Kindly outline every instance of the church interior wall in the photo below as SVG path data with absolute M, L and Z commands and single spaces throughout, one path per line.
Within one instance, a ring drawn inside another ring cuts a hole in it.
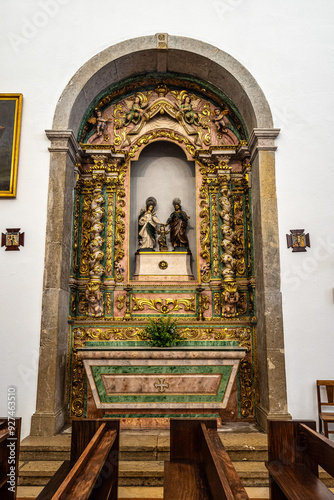
M 18 252 L 0 252 L 1 281 L 0 291 L 2 359 L 0 369 L 1 385 L 0 415 L 6 415 L 6 387 L 17 387 L 17 415 L 23 416 L 23 437 L 29 433 L 31 415 L 35 412 L 44 261 L 49 164 L 49 142 L 43 130 L 51 128 L 57 102 L 63 90 L 78 69 L 99 52 L 119 42 L 140 36 L 163 32 L 201 40 L 230 54 L 248 69 L 263 90 L 272 112 L 275 126 L 281 129 L 276 145 L 276 183 L 280 245 L 281 276 L 288 399 L 288 409 L 293 418 L 316 418 L 315 379 L 332 379 L 333 332 L 333 278 L 334 262 L 333 197 L 334 179 L 328 147 L 332 138 L 334 107 L 332 83 L 334 77 L 333 56 L 333 37 L 330 23 L 334 8 L 330 0 L 323 0 L 316 10 L 313 2 L 303 0 L 289 1 L 242 0 L 188 1 L 181 3 L 171 0 L 164 10 L 152 1 L 115 3 L 62 0 L 40 0 L 7 4 L 1 17 L 1 93 L 23 93 L 23 107 L 17 193 L 16 199 L 0 199 L 1 233 L 7 228 L 18 227 L 25 232 L 25 246 Z M 301 227 L 310 235 L 311 247 L 304 253 L 292 253 L 286 244 L 286 233 Z M 119 79 L 123 76 L 115 64 L 113 70 Z

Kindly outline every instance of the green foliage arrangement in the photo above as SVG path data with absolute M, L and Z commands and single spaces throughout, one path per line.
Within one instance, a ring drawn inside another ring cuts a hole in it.
M 166 319 L 161 317 L 156 321 L 150 320 L 150 325 L 146 327 L 143 333 L 143 339 L 149 340 L 154 347 L 169 347 L 181 341 L 180 335 L 177 331 L 177 320 L 172 320 L 170 316 Z

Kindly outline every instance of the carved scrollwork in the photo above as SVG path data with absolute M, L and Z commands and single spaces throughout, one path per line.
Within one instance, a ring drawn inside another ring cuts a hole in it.
M 90 191 L 84 193 L 83 203 L 82 208 L 82 230 L 81 247 L 80 270 L 80 275 L 89 275 L 89 267 L 90 251 L 89 253 L 90 235 L 91 223 L 90 218 L 91 196 L 91 191 Z
M 211 264 L 210 243 L 211 245 L 210 236 L 210 223 L 209 194 L 207 184 L 203 183 L 200 190 L 200 199 L 201 197 L 200 206 L 201 210 L 199 215 L 201 219 L 200 228 L 200 240 L 201 250 L 200 255 L 204 260 L 206 264 L 205 268 L 201 268 L 201 278 L 203 282 L 208 282 L 211 278 Z
M 248 359 L 243 359 L 240 363 L 239 373 L 240 387 L 240 396 L 241 400 L 240 402 L 241 414 L 243 418 L 253 415 L 254 411 L 254 392 L 252 370 L 252 366 Z
M 194 297 L 178 299 L 148 299 L 132 297 L 133 311 L 143 311 L 146 305 L 147 308 L 163 314 L 167 314 L 173 311 L 177 311 L 181 309 L 181 305 L 186 312 L 191 311 L 195 312 L 196 308 L 195 303 L 195 295 Z
M 76 274 L 79 268 L 78 263 L 78 258 L 79 236 L 79 223 L 80 201 L 80 196 L 77 189 L 76 189 L 75 194 L 75 204 L 73 232 L 73 249 L 72 270 L 74 275 Z
M 242 276 L 246 273 L 245 254 L 244 226 L 243 198 L 242 195 L 235 195 L 234 198 L 234 217 L 235 239 L 235 270 L 237 276 Z
M 72 417 L 80 418 L 84 417 L 85 382 L 85 373 L 82 360 L 77 357 L 77 347 L 84 347 L 86 340 L 110 340 L 110 335 L 107 330 L 97 329 L 75 328 L 73 331 L 73 345 L 71 365 L 72 365 L 71 374 L 71 392 L 70 399 L 71 397 L 70 411 Z
M 125 212 L 123 208 L 125 207 L 125 194 L 124 187 L 122 186 L 116 191 L 116 200 L 115 223 L 115 229 L 114 252 L 114 261 L 115 279 L 118 283 L 124 281 L 124 269 L 120 264 L 120 262 L 123 258 L 125 254 L 123 246 L 125 230 L 125 226 L 124 222 Z

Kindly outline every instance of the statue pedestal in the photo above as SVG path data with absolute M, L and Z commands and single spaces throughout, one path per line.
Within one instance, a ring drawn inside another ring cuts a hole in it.
M 136 263 L 135 272 L 132 279 L 139 281 L 187 281 L 194 280 L 191 268 L 191 252 L 172 252 L 136 252 Z

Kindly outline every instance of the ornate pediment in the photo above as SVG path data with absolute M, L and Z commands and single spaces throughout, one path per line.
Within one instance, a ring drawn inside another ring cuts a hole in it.
M 221 95 L 217 95 L 200 85 L 187 81 L 168 79 L 162 81 L 150 79 L 131 86 L 131 91 L 125 87 L 101 99 L 90 112 L 82 126 L 80 139 L 82 143 L 94 145 L 109 145 L 130 152 L 142 138 L 160 131 L 160 136 L 174 133 L 185 138 L 195 149 L 204 149 L 215 146 L 236 146 L 245 140 L 245 131 L 237 112 Z

